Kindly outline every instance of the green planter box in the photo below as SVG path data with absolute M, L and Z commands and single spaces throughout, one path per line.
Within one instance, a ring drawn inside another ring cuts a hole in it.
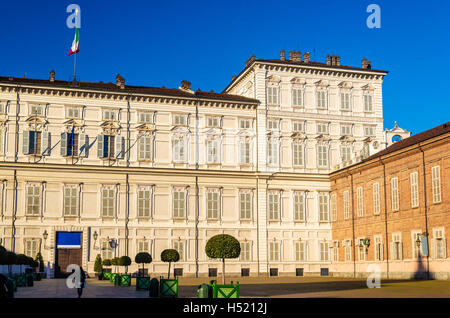
M 214 298 L 239 298 L 239 282 L 237 282 L 234 285 L 232 281 L 231 284 L 219 285 L 214 281 L 212 285 L 213 297 Z
M 103 280 L 110 280 L 111 276 L 112 273 L 110 272 L 104 272 L 103 275 Z
M 136 280 L 136 290 L 149 290 L 150 286 L 150 277 L 137 277 Z
M 109 278 L 110 282 L 114 283 L 115 281 L 115 277 L 119 274 L 115 273 L 111 273 L 110 280 Z
M 131 286 L 131 275 L 125 274 L 121 274 L 120 277 L 120 286 Z
M 114 276 L 114 280 L 114 282 L 113 280 L 115 286 L 120 286 L 121 278 L 121 274 L 117 273 L 112 275 Z
M 178 279 L 165 279 L 161 278 L 160 281 L 160 297 L 178 297 Z
M 27 281 L 26 276 L 22 274 L 23 275 L 18 275 L 14 277 L 14 278 L 16 282 L 18 287 L 25 287 L 27 285 Z

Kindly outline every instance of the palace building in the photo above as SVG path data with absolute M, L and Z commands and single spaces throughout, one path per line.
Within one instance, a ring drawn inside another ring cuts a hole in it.
M 391 140 L 389 133 L 404 139 L 410 132 L 400 130 L 383 131 L 382 84 L 386 71 L 372 69 L 371 62 L 363 58 L 361 67 L 341 66 L 339 56 L 328 56 L 325 63 L 311 61 L 310 54 L 291 51 L 287 57 L 282 50 L 279 59 L 248 59 L 244 68 L 221 93 L 192 90 L 190 81 L 182 81 L 179 88 L 129 86 L 119 74 L 115 83 L 58 81 L 53 70 L 48 79 L 0 77 L 0 166 L 1 180 L 0 241 L 7 249 L 33 256 L 40 251 L 55 276 L 63 275 L 69 263 L 79 264 L 92 274 L 96 255 L 100 254 L 103 259 L 127 255 L 133 260 L 137 252 L 146 251 L 153 255 L 153 262 L 147 267 L 150 273 L 164 274 L 168 266 L 160 260 L 160 252 L 167 248 L 178 249 L 182 259 L 174 265 L 177 276 L 215 276 L 220 270 L 220 261 L 208 258 L 204 251 L 207 240 L 214 235 L 224 233 L 234 235 L 241 243 L 241 257 L 227 262 L 227 271 L 233 275 L 329 275 L 352 272 L 349 263 L 334 263 L 336 242 L 344 232 L 347 240 L 348 230 L 337 233 L 334 226 L 346 227 L 348 223 L 339 224 L 335 212 L 341 201 L 336 184 L 344 169 L 355 169 L 388 146 Z M 138 271 L 134 262 L 129 271 Z

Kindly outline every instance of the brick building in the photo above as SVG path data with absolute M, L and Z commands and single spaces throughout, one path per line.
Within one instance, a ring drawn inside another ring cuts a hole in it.
M 450 161 L 450 121 L 434 128 L 400 141 L 358 163 L 330 173 L 331 189 L 332 248 L 333 255 L 331 272 L 336 276 L 368 276 L 373 269 L 373 264 L 377 265 L 382 273 L 382 277 L 395 278 L 423 278 L 450 279 L 450 261 L 447 255 L 448 241 L 450 230 L 450 201 L 449 197 Z

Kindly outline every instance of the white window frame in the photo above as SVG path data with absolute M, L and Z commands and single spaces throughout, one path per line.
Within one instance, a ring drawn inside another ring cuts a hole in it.
M 380 213 L 380 197 L 379 184 L 377 181 L 375 184 L 374 182 L 372 186 L 373 196 L 373 214 L 375 215 L 379 215 Z
M 293 195 L 293 205 L 294 209 L 293 210 L 294 214 L 293 216 L 294 222 L 306 222 L 306 193 L 302 191 L 295 191 Z
M 299 240 L 294 242 L 294 257 L 295 261 L 301 262 L 305 262 L 308 261 L 308 246 L 307 241 L 303 240 Z
M 329 145 L 327 144 L 317 144 L 317 166 L 320 168 L 328 168 L 329 164 Z
M 292 98 L 292 106 L 295 107 L 302 107 L 304 103 L 303 102 L 303 90 L 300 88 L 292 88 L 291 92 Z
M 78 215 L 79 201 L 79 187 L 75 185 L 65 185 L 63 189 L 63 215 L 67 217 L 73 217 Z M 67 191 L 69 191 L 69 198 L 67 195 Z M 69 208 L 69 212 L 68 214 L 68 210 Z
M 172 192 L 172 215 L 174 219 L 185 219 L 187 214 L 187 190 L 184 188 L 174 188 Z
M 391 178 L 391 192 L 392 210 L 393 212 L 398 211 L 399 211 L 399 192 L 398 181 L 398 177 L 395 177 Z
M 416 208 L 419 207 L 418 179 L 418 172 L 414 172 L 410 173 L 410 178 L 411 198 L 411 206 L 412 208 Z
M 253 213 L 252 208 L 253 210 L 253 192 L 250 190 L 240 190 L 239 193 L 239 216 L 240 220 L 252 220 Z
M 272 262 L 277 262 L 281 261 L 281 242 L 279 241 L 275 241 L 275 240 L 273 241 L 269 241 L 269 261 Z
M 318 208 L 319 214 L 319 222 L 330 222 L 329 209 L 329 193 L 319 193 L 318 196 L 318 200 L 319 210 Z
M 341 91 L 340 94 L 340 110 L 343 111 L 351 111 L 352 106 L 351 103 L 351 92 L 347 91 Z
M 322 262 L 329 262 L 330 260 L 330 245 L 328 241 L 319 241 L 319 260 Z
M 366 92 L 367 93 L 363 93 L 363 98 L 364 112 L 373 112 L 373 94 Z
M 441 190 L 441 182 L 440 171 L 440 167 L 438 164 L 437 166 L 433 166 L 431 169 L 432 175 L 432 191 L 433 203 L 441 203 L 442 199 Z
M 116 215 L 116 190 L 114 187 L 110 186 L 106 186 L 101 188 L 101 217 L 106 218 L 110 217 L 108 218 L 115 217 Z M 105 204 L 105 200 L 107 200 L 108 201 L 106 207 Z M 105 191 L 107 192 L 107 196 L 105 198 Z
M 136 193 L 137 207 L 137 218 L 145 219 L 150 218 L 152 217 L 152 213 L 153 195 L 152 187 L 146 186 L 139 186 L 137 189 Z
M 294 139 L 292 143 L 292 149 L 293 159 L 292 157 L 293 162 L 293 166 L 304 166 L 305 164 L 304 160 L 305 156 L 305 146 L 302 140 Z
M 349 192 L 350 191 L 347 190 L 343 191 L 343 198 L 344 216 L 344 220 L 348 220 L 350 217 L 350 205 Z
M 374 260 L 377 261 L 383 261 L 384 259 L 384 250 L 383 239 L 382 235 L 375 235 L 374 238 Z
M 239 258 L 239 260 L 242 262 L 251 262 L 252 260 L 252 242 L 250 241 L 242 241 L 244 242 L 240 242 L 241 252 Z
M 207 220 L 219 220 L 221 217 L 221 194 L 219 189 L 207 189 L 205 194 L 206 204 L 206 216 Z
M 363 217 L 364 215 L 364 203 L 363 190 L 362 186 L 358 186 L 360 187 L 357 187 L 357 216 L 359 217 Z
M 330 200 L 331 216 L 331 220 L 332 222 L 336 222 L 337 220 L 337 197 L 336 193 L 332 193 L 334 194 L 331 194 Z
M 267 105 L 279 105 L 279 87 L 277 86 L 268 86 L 267 89 Z
M 272 191 L 268 193 L 268 220 L 271 221 L 280 221 L 281 219 L 281 194 L 279 191 L 275 192 Z
M 26 187 L 26 215 L 29 216 L 39 216 L 41 215 L 42 207 L 42 185 L 40 184 L 28 184 Z M 32 189 L 32 193 L 30 193 L 30 189 Z

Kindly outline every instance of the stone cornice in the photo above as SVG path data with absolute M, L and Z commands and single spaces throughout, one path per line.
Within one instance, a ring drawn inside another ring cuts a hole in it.
M 188 106 L 195 106 L 215 108 L 227 108 L 249 110 L 253 110 L 257 107 L 257 103 L 241 101 L 221 100 L 216 100 L 205 97 L 200 97 L 166 96 L 154 94 L 150 94 L 123 92 L 114 92 L 91 89 L 76 88 L 48 87 L 26 84 L 16 84 L 0 83 L 0 92 L 11 93 L 18 93 L 32 95 L 63 97 L 80 98 L 100 100 L 118 101 L 125 102 L 129 100 L 132 102 L 142 102 L 160 104 L 164 104 Z

